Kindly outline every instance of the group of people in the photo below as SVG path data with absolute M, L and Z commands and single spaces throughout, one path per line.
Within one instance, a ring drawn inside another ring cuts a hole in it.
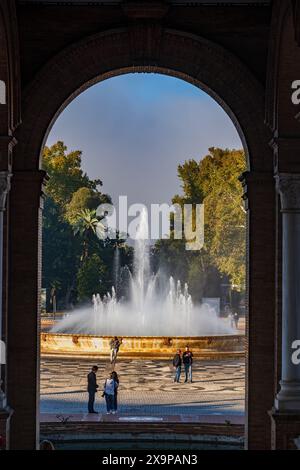
M 105 398 L 106 404 L 107 414 L 116 414 L 118 409 L 118 396 L 119 380 L 117 372 L 113 370 L 105 381 L 102 390 L 102 397 Z M 180 383 L 182 365 L 184 366 L 185 376 L 184 382 L 193 382 L 192 372 L 193 358 L 193 354 L 187 345 L 182 355 L 181 349 L 178 349 L 173 359 L 173 366 L 175 369 L 175 373 L 174 382 Z M 94 407 L 96 394 L 99 390 L 99 386 L 97 383 L 97 378 L 98 366 L 94 365 L 87 377 L 88 383 L 87 389 L 89 397 L 88 404 L 88 412 L 91 414 L 98 414 Z M 111 354 L 110 357 L 110 361 L 113 366 L 115 365 L 119 349 L 122 343 L 122 338 L 121 340 L 114 336 L 110 343 Z
M 118 407 L 118 402 L 117 398 L 118 394 L 119 380 L 117 372 L 113 370 L 105 381 L 103 386 L 102 397 L 105 398 L 106 404 L 107 414 L 116 414 Z M 98 412 L 94 409 L 95 397 L 99 387 L 97 383 L 97 379 L 96 375 L 99 367 L 95 365 L 90 372 L 87 377 L 88 384 L 87 389 L 89 397 L 88 402 L 88 412 L 91 414 L 98 414 Z M 113 367 L 114 368 L 119 350 L 123 340 L 115 336 L 110 342 L 110 362 Z
M 185 374 L 185 378 L 184 382 L 186 383 L 190 380 L 191 384 L 193 382 L 192 373 L 193 358 L 193 354 L 191 350 L 190 352 L 189 346 L 186 346 L 185 350 L 182 355 L 182 353 L 180 349 L 178 349 L 173 359 L 173 365 L 175 369 L 175 373 L 174 382 L 175 382 L 179 383 L 181 375 L 182 365 L 183 363 Z
M 105 381 L 103 386 L 102 397 L 104 397 L 106 402 L 107 414 L 117 414 L 118 404 L 117 396 L 118 394 L 119 380 L 118 375 L 116 371 L 112 371 L 109 376 Z M 91 371 L 88 375 L 88 392 L 89 396 L 88 405 L 88 412 L 92 414 L 99 414 L 94 408 L 95 398 L 96 393 L 99 388 L 97 381 L 96 375 L 98 370 L 98 366 L 93 366 Z

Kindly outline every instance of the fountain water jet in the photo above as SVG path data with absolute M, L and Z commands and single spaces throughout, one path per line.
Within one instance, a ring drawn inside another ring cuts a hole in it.
M 130 282 L 130 297 L 128 301 L 119 301 L 114 288 L 101 299 L 99 294 L 93 295 L 93 308 L 82 309 L 65 317 L 52 328 L 52 332 L 87 334 L 106 336 L 114 335 L 123 336 L 147 336 L 182 337 L 235 334 L 235 332 L 228 323 L 218 317 L 214 309 L 207 305 L 194 305 L 186 283 L 183 287 L 180 281 L 176 282 L 171 276 L 165 284 L 160 272 L 152 274 L 150 270 L 150 258 L 148 238 L 148 221 L 147 210 L 142 210 L 140 217 L 140 222 L 137 229 L 135 244 L 133 270 Z

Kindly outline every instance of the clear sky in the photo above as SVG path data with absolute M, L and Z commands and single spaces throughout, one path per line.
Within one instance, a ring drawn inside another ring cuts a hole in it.
M 116 204 L 119 195 L 127 195 L 129 203 L 170 203 L 173 195 L 180 192 L 180 183 L 177 177 L 177 165 L 192 157 L 199 160 L 206 155 L 209 147 L 243 148 L 237 132 L 229 117 L 217 103 L 205 93 L 196 87 L 176 78 L 155 74 L 129 74 L 106 80 L 90 88 L 80 95 L 64 110 L 55 123 L 48 137 L 47 146 L 59 140 L 63 140 L 70 150 L 83 150 L 82 162 L 84 169 L 92 179 L 100 178 L 103 182 L 102 191 L 110 194 Z

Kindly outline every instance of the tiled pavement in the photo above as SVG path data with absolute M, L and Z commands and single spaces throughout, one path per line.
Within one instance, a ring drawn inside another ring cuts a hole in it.
M 195 361 L 193 373 L 193 383 L 184 384 L 182 375 L 180 384 L 174 384 L 173 379 L 173 369 L 168 361 L 135 359 L 131 360 L 118 360 L 116 367 L 120 380 L 120 386 L 118 399 L 120 416 L 124 415 L 139 416 L 184 416 L 212 415 L 216 416 L 234 415 L 238 416 L 244 414 L 244 386 L 245 376 L 244 363 L 242 359 L 213 361 Z M 42 358 L 41 365 L 41 412 L 59 414 L 86 414 L 86 377 L 94 360 L 78 358 L 52 358 Z M 110 370 L 107 360 L 101 359 L 98 363 L 98 383 L 101 387 Z M 101 413 L 105 412 L 104 400 L 99 392 L 97 396 L 96 409 Z

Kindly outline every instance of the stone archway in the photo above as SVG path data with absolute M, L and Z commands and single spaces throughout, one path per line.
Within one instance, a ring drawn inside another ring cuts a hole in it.
M 249 168 L 259 171 L 269 171 L 272 167 L 272 156 L 267 144 L 269 136 L 263 124 L 264 118 L 264 96 L 263 87 L 254 79 L 249 70 L 230 53 L 220 46 L 202 38 L 174 30 L 144 26 L 137 31 L 130 29 L 113 30 L 90 37 L 65 49 L 52 59 L 39 73 L 25 91 L 23 97 L 23 125 L 18 136 L 19 144 L 16 165 L 25 168 L 36 168 L 36 145 L 41 149 L 43 140 L 47 134 L 51 124 L 72 99 L 93 84 L 119 74 L 131 72 L 157 72 L 172 75 L 190 82 L 202 88 L 218 102 L 230 116 L 237 128 L 247 154 Z M 265 152 L 260 151 L 265 144 Z
M 10 275 L 13 280 L 10 293 L 8 334 L 14 341 L 8 341 L 9 356 L 7 389 L 11 407 L 16 411 L 11 424 L 11 448 L 34 448 L 38 435 L 37 416 L 38 412 L 39 344 L 38 338 L 39 322 L 39 306 L 41 231 L 41 196 L 44 174 L 40 169 L 40 156 L 42 147 L 51 125 L 64 107 L 77 95 L 92 84 L 119 74 L 131 72 L 160 72 L 184 79 L 202 88 L 217 100 L 228 113 L 238 129 L 247 155 L 249 172 L 244 176 L 245 196 L 248 201 L 248 285 L 247 364 L 246 427 L 248 448 L 270 448 L 270 422 L 267 412 L 272 407 L 274 395 L 274 317 L 275 285 L 274 262 L 274 217 L 275 195 L 273 172 L 272 152 L 268 145 L 269 135 L 264 124 L 264 95 L 262 86 L 254 79 L 248 69 L 231 54 L 221 47 L 205 39 L 148 23 L 141 23 L 128 28 L 109 31 L 84 39 L 59 53 L 40 71 L 23 95 L 23 122 L 17 133 L 18 143 L 14 157 L 12 190 L 10 195 L 11 219 L 11 244 Z M 27 360 L 20 373 L 15 373 L 25 356 Z M 28 313 L 26 319 L 26 334 L 24 334 L 24 310 Z M 23 281 L 24 275 L 28 281 L 25 289 Z M 260 364 L 260 370 L 256 370 L 256 364 Z M 23 396 L 16 392 L 24 390 Z

